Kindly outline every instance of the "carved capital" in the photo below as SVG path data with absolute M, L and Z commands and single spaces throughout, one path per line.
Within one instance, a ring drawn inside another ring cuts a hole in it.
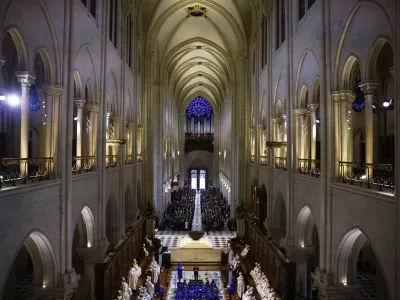
M 89 112 L 93 112 L 98 113 L 99 109 L 99 105 L 97 104 L 89 104 L 88 103 L 87 108 Z
M 22 85 L 20 86 L 24 88 L 29 87 L 34 83 L 35 80 L 35 77 L 29 74 L 30 73 L 26 71 L 22 71 L 20 72 L 16 72 L 17 81 Z
M 298 116 L 302 116 L 307 114 L 308 112 L 307 108 L 301 107 L 303 108 L 298 108 L 294 109 L 295 115 Z
M 312 103 L 307 106 L 308 108 L 311 112 L 315 112 L 317 111 L 319 107 L 319 103 Z
M 78 109 L 79 108 L 84 108 L 87 102 L 85 99 L 74 99 L 74 102 Z
M 287 114 L 283 114 L 282 117 L 282 121 L 285 122 L 287 121 Z
M 363 90 L 365 95 L 367 96 L 369 95 L 373 95 L 374 91 L 379 85 L 379 83 L 377 82 L 363 82 L 359 87 Z

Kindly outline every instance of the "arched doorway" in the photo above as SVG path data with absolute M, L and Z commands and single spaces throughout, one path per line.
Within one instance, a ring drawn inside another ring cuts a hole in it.
M 281 193 L 279 192 L 275 202 L 274 210 L 273 223 L 273 230 L 272 234 L 274 238 L 275 243 L 281 248 L 283 247 L 282 242 L 286 235 L 286 207 L 284 199 Z
M 50 243 L 46 236 L 42 232 L 34 231 L 26 237 L 16 255 L 9 269 L 5 286 L 2 297 L 2 299 L 9 299 L 22 300 L 34 298 L 37 288 L 52 288 L 57 286 L 57 267 L 54 252 Z
M 298 247 L 307 252 L 308 258 L 306 262 L 298 266 L 297 273 L 296 292 L 304 297 L 312 298 L 312 279 L 311 274 L 314 273 L 319 265 L 320 249 L 319 237 L 315 219 L 313 214 L 308 206 L 304 206 L 300 212 L 297 222 L 297 233 L 296 242 Z
M 77 274 L 81 275 L 76 294 L 81 295 L 90 296 L 91 290 L 90 291 L 91 284 L 90 280 L 94 280 L 94 278 L 90 278 L 91 275 L 90 272 L 85 272 L 85 264 L 80 252 L 82 249 L 95 247 L 95 224 L 93 215 L 89 207 L 85 206 L 81 211 L 76 222 L 72 245 L 72 266 L 75 270 Z
M 336 285 L 360 285 L 360 299 L 390 299 L 389 290 L 384 272 L 372 244 L 363 232 L 358 228 L 354 228 L 345 234 L 340 243 L 336 254 L 334 276 L 335 274 L 334 281 Z
M 106 236 L 108 240 L 110 243 L 110 248 L 113 248 L 117 243 L 119 239 L 119 232 L 120 228 L 119 223 L 117 209 L 117 204 L 114 195 L 112 194 L 109 198 L 106 208 Z
M 129 186 L 126 188 L 125 195 L 125 230 L 126 230 L 133 224 L 136 219 L 136 214 L 137 210 L 136 203 L 134 203 L 134 199 L 133 199 L 131 190 Z

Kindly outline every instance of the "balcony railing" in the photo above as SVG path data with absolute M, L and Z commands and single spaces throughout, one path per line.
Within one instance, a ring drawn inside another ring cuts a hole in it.
M 77 156 L 72 158 L 72 174 L 75 175 L 80 174 L 86 172 L 90 172 L 94 170 L 95 160 L 95 156 Z
M 55 159 L 51 157 L 42 157 L 40 158 L 0 158 L 0 190 L 3 183 L 5 184 L 9 184 L 14 186 L 18 183 L 26 184 L 28 180 L 32 181 L 36 180 L 40 181 L 44 179 L 50 179 L 52 171 L 52 165 Z
M 137 154 L 137 162 L 139 163 L 143 161 L 143 158 L 141 154 Z
M 392 164 L 374 164 L 360 163 L 339 161 L 339 176 L 343 183 L 358 184 L 361 186 L 366 186 L 369 188 L 376 188 L 381 191 L 385 188 L 386 189 L 390 189 L 394 191 L 395 187 L 395 182 L 394 169 Z
M 251 163 L 255 163 L 255 155 L 250 155 L 250 161 Z
M 320 168 L 320 162 L 319 160 L 307 159 L 298 159 L 298 173 L 304 175 L 306 175 L 314 177 L 320 177 L 321 173 Z
M 287 161 L 286 157 L 275 157 L 274 162 L 274 167 L 277 169 L 283 170 L 287 170 Z
M 125 161 L 125 165 L 128 166 L 132 164 L 132 155 L 126 155 Z
M 107 170 L 109 168 L 114 168 L 118 166 L 118 155 L 106 155 L 106 166 Z
M 260 165 L 263 166 L 267 167 L 268 165 L 268 156 L 260 156 Z

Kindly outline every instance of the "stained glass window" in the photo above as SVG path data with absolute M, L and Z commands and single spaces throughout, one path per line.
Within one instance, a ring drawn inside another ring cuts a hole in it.
M 187 112 L 188 114 L 188 118 L 197 117 L 197 118 L 204 117 L 210 118 L 211 116 L 212 108 L 210 104 L 205 98 L 201 97 L 196 97 L 196 98 L 192 100 L 188 106 Z

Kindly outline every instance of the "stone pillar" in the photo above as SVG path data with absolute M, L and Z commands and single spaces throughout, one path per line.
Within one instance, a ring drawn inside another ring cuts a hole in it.
M 282 136 L 282 140 L 283 142 L 287 142 L 287 116 L 288 115 L 284 114 L 282 116 L 282 129 L 283 133 Z M 281 151 L 283 157 L 287 157 L 287 148 L 285 147 L 283 147 Z
M 55 158 L 57 151 L 57 146 L 59 127 L 58 123 L 60 118 L 59 114 L 60 98 L 62 89 L 61 87 L 45 86 L 42 90 L 44 98 L 46 96 L 46 104 L 44 118 L 45 116 L 44 127 L 44 151 L 43 155 L 46 157 L 50 157 Z M 51 171 L 56 167 L 51 165 L 50 165 Z M 47 165 L 43 167 L 47 168 Z
M 353 159 L 348 157 L 348 147 L 350 147 L 349 142 L 349 133 L 348 108 L 347 95 L 344 93 L 340 93 L 340 115 L 341 137 L 341 161 L 350 161 Z
M 83 132 L 82 134 L 83 126 L 83 108 L 84 108 L 86 104 L 86 100 L 84 99 L 74 99 L 74 101 L 77 107 L 77 133 L 76 152 L 76 156 L 78 157 L 82 156 L 82 138 Z M 77 162 L 77 166 L 81 164 L 82 162 L 78 160 Z
M 341 117 L 340 108 L 340 96 L 338 92 L 332 94 L 333 105 L 334 111 L 332 115 L 333 115 L 334 127 L 333 133 L 335 137 L 335 153 L 334 170 L 334 174 L 336 178 L 340 175 L 339 172 L 339 162 L 341 159 L 341 133 L 342 129 L 340 121 L 340 115 Z
M 297 109 L 293 112 L 295 112 L 295 116 L 296 134 L 296 160 L 303 157 L 300 156 L 302 155 L 301 152 L 301 124 L 300 117 L 301 119 L 301 114 L 299 109 Z
M 96 152 L 97 144 L 97 135 L 98 119 L 99 105 L 95 104 L 88 104 L 87 107 L 89 114 L 89 118 L 90 124 L 88 136 L 89 136 L 88 147 L 88 155 L 91 156 L 95 156 Z
M 316 160 L 316 151 L 317 131 L 317 125 L 318 127 L 317 120 L 317 111 L 319 107 L 319 103 L 313 103 L 308 105 L 308 109 L 310 110 L 311 116 L 311 124 L 310 122 L 311 128 L 311 138 L 310 140 L 311 144 L 311 160 Z
M 374 120 L 372 105 L 374 102 L 374 90 L 378 87 L 379 83 L 373 82 L 366 83 L 360 84 L 360 88 L 364 91 L 365 95 L 365 145 L 366 147 L 365 151 L 366 155 L 365 162 L 368 164 L 374 164 L 374 154 L 373 149 L 376 132 L 374 135 Z M 373 176 L 372 167 L 369 171 L 369 176 L 371 177 Z
M 86 286 L 90 288 L 90 299 L 95 299 L 95 264 L 101 262 L 105 255 L 108 248 L 108 242 L 105 246 L 98 248 L 78 248 L 77 250 L 79 254 L 83 261 L 84 267 L 84 281 Z
M 131 156 L 132 164 L 134 161 L 133 154 L 134 136 L 134 122 L 128 122 L 128 128 L 129 136 L 127 150 L 127 155 L 129 155 Z
M 16 74 L 18 82 L 21 84 L 21 97 L 20 101 L 21 117 L 21 121 L 20 154 L 20 158 L 28 158 L 29 132 L 29 91 L 30 87 L 34 82 L 35 78 L 27 72 L 17 72 Z M 25 163 L 22 163 L 20 167 L 20 171 L 25 173 L 25 167 Z
M 310 157 L 310 112 L 307 110 L 302 117 L 303 119 L 303 126 L 302 131 L 303 135 L 302 136 L 303 152 L 303 156 L 305 159 L 309 159 Z
M 278 120 L 277 118 L 273 118 L 272 121 L 273 127 L 272 125 L 273 137 L 273 141 L 278 141 Z M 273 160 L 274 158 L 278 156 L 277 153 L 276 149 L 272 149 L 274 156 Z M 275 164 L 275 160 L 274 159 L 273 164 Z

